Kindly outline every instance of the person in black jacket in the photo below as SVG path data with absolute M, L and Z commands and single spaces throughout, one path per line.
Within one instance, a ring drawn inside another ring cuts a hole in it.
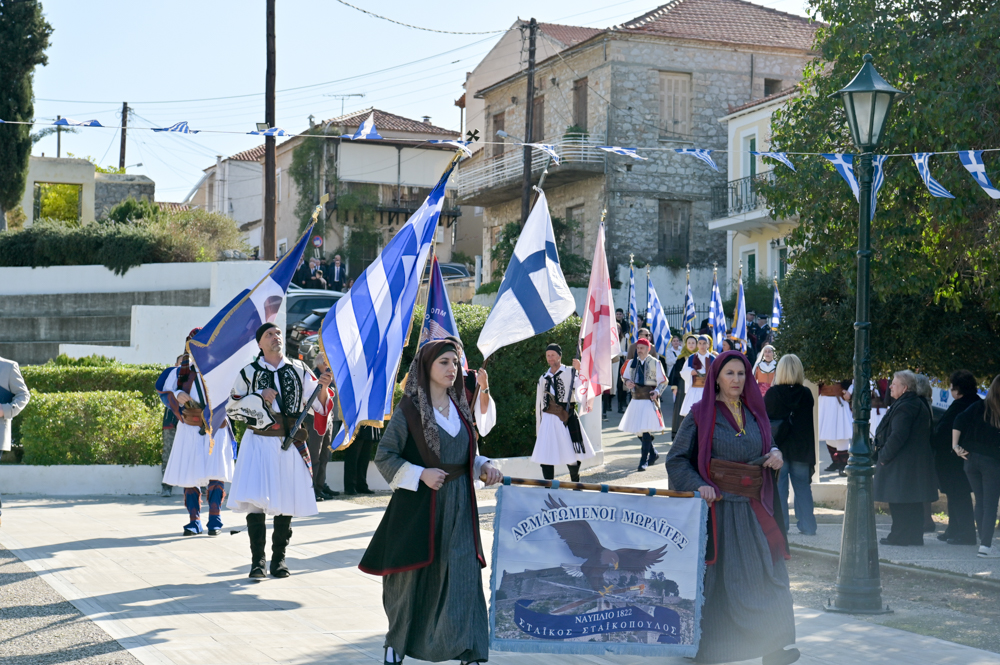
M 803 385 L 805 379 L 802 363 L 795 354 L 785 354 L 777 364 L 773 386 L 763 395 L 768 416 L 771 421 L 774 442 L 782 453 L 785 461 L 779 473 L 777 488 L 784 516 L 786 533 L 789 525 L 788 502 L 789 480 L 794 490 L 794 507 L 798 531 L 805 535 L 815 535 L 817 530 L 811 487 L 811 480 L 816 465 L 815 432 L 813 417 L 814 400 L 811 391 Z
M 965 470 L 975 496 L 975 520 L 978 528 L 979 544 L 978 556 L 984 558 L 996 558 L 1000 556 L 992 554 L 991 546 L 997 520 L 998 504 L 1000 500 L 1000 374 L 991 382 L 986 399 L 975 403 L 956 417 L 953 427 L 953 451 L 965 460 Z
M 376 445 L 381 437 L 381 429 L 365 425 L 359 429 L 356 439 L 345 451 L 344 472 L 344 493 L 349 496 L 360 494 L 368 495 L 374 493 L 369 487 L 367 481 L 367 475 L 371 454 L 372 447 Z
M 968 408 L 981 400 L 976 391 L 977 384 L 974 376 L 969 370 L 958 370 L 950 375 L 951 393 L 954 400 L 939 420 L 931 440 L 940 492 L 947 494 L 948 525 L 944 532 L 938 535 L 938 539 L 953 545 L 974 545 L 978 544 L 972 500 L 972 489 L 964 469 L 963 460 L 952 451 L 952 431 L 956 417 Z
M 688 357 L 697 351 L 697 336 L 692 333 L 685 333 L 683 340 L 682 350 L 668 373 L 668 384 L 671 388 L 673 400 L 672 419 L 672 439 L 676 436 L 684 417 L 679 414 L 686 392 L 686 384 L 680 372 Z
M 923 503 L 936 501 L 938 497 L 930 440 L 932 419 L 930 407 L 916 392 L 916 375 L 907 369 L 895 373 L 890 389 L 894 402 L 876 431 L 875 442 L 878 458 L 875 471 L 873 496 L 875 501 L 888 503 L 892 519 L 892 526 L 888 536 L 880 539 L 880 543 L 887 545 L 908 546 L 923 545 Z

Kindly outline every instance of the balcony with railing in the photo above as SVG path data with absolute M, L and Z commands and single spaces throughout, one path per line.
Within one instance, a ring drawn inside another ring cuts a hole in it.
M 337 206 L 349 209 L 366 208 L 375 212 L 407 216 L 415 212 L 424 202 L 432 188 L 371 183 L 349 182 L 342 182 L 337 183 L 337 194 L 335 202 Z M 456 200 L 455 190 L 446 191 L 441 213 L 446 216 L 460 216 L 459 205 Z
M 457 176 L 458 200 L 463 205 L 490 205 L 518 197 L 523 177 L 523 150 L 519 146 L 497 157 L 487 158 L 471 163 L 467 166 L 460 165 Z M 602 139 L 587 137 L 564 137 L 553 144 L 560 159 L 559 165 L 550 162 L 549 155 L 540 150 L 532 149 L 531 170 L 533 175 L 539 174 L 547 167 L 546 186 L 551 187 L 591 177 L 604 172 L 606 153 L 596 147 L 605 144 Z
M 770 213 L 767 207 L 764 192 L 774 181 L 774 171 L 770 171 L 730 181 L 726 185 L 712 186 L 711 191 L 712 210 L 709 230 L 749 230 L 762 225 L 767 225 Z

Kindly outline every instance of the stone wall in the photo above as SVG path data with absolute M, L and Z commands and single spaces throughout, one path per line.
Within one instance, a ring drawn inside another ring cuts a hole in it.
M 94 209 L 96 219 L 104 216 L 110 208 L 130 197 L 139 200 L 155 201 L 155 182 L 144 175 L 96 173 L 95 178 L 95 202 Z

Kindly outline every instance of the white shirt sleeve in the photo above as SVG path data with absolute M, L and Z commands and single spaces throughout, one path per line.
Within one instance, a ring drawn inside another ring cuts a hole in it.
M 482 472 L 482 466 L 487 463 L 492 461 L 487 457 L 481 455 L 477 455 L 474 462 L 474 476 L 477 485 L 477 489 L 480 488 L 481 481 L 479 479 Z
M 408 462 L 405 462 L 389 483 L 392 490 L 404 489 L 416 492 L 419 489 L 420 477 L 425 468 Z
M 180 392 L 178 389 L 178 369 L 174 368 L 167 377 L 164 383 L 164 392 L 170 392 L 176 396 Z
M 475 398 L 474 412 L 474 416 L 479 433 L 483 436 L 487 435 L 496 424 L 496 407 L 492 395 L 488 395 L 488 404 L 485 413 L 481 412 L 481 404 L 480 402 L 481 396 L 477 395 Z

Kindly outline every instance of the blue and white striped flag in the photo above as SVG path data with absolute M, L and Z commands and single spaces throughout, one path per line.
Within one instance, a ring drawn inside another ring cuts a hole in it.
M 706 149 L 684 148 L 686 149 L 675 149 L 675 152 L 679 154 L 687 154 L 695 157 L 706 163 L 716 171 L 719 171 L 718 167 L 713 160 L 711 156 L 712 150 Z
M 191 134 L 199 133 L 199 130 L 191 130 L 187 122 L 181 121 L 169 127 L 161 128 L 152 128 L 152 131 L 157 132 L 169 132 Z
M 598 149 L 619 155 L 631 157 L 638 160 L 648 160 L 648 158 L 637 154 L 637 148 L 628 148 L 616 146 L 597 146 Z
M 638 340 L 638 318 L 636 298 L 634 274 L 634 266 L 630 261 L 629 298 L 628 311 L 629 333 L 628 337 L 630 345 Z
M 761 157 L 769 157 L 789 167 L 794 172 L 796 170 L 785 152 L 760 152 L 750 151 L 750 154 Z
M 73 126 L 96 127 L 104 127 L 99 121 L 95 120 L 77 121 L 66 118 L 61 118 L 52 123 L 53 125 L 60 126 Z
M 472 151 L 467 147 L 471 142 L 452 139 L 450 140 L 428 140 L 427 143 L 432 144 L 441 144 L 452 145 L 460 150 L 468 157 L 472 157 Z
M 286 136 L 290 136 L 291 134 L 280 128 L 276 127 L 273 127 L 266 130 L 262 131 L 255 130 L 247 133 L 250 135 L 275 136 L 273 137 Z
M 669 347 L 672 335 L 663 309 L 654 287 L 647 273 L 647 299 L 646 322 L 652 335 L 653 346 L 659 354 L 665 355 Z
M 560 158 L 555 149 L 555 146 L 550 144 L 534 143 L 525 143 L 524 145 L 535 148 L 549 155 L 552 159 L 554 164 L 558 165 L 560 162 Z
M 772 310 L 772 314 L 770 318 L 770 326 L 773 331 L 777 331 L 781 321 L 783 310 L 778 285 L 777 280 L 774 280 L 774 290 Z
M 567 284 L 560 265 L 551 218 L 544 193 L 536 188 L 538 198 L 519 236 L 509 265 L 506 270 L 494 305 L 478 339 L 477 345 L 485 358 L 500 348 L 546 332 L 576 312 L 575 300 Z
M 1000 199 L 1000 191 L 993 184 L 987 175 L 982 156 L 983 151 L 960 151 L 958 154 L 963 165 L 976 181 L 989 196 L 994 199 Z
M 321 347 L 332 369 L 343 415 L 343 425 L 332 441 L 332 449 L 351 444 L 361 425 L 382 427 L 385 419 L 391 416 L 393 393 L 402 352 L 411 323 L 418 290 L 442 209 L 446 184 L 457 161 L 453 160 L 423 204 L 400 229 L 371 264 L 357 279 L 347 295 L 341 298 L 324 319 L 320 335 Z
M 849 185 L 856 200 L 859 200 L 860 186 L 853 169 L 853 154 L 822 154 L 821 156 L 831 162 L 836 170 Z M 879 191 L 884 183 L 884 163 L 888 159 L 888 155 L 873 155 L 873 176 L 871 200 L 871 217 L 874 218 L 877 205 L 877 196 Z
M 187 349 L 204 383 L 207 404 L 204 413 L 206 429 L 210 434 L 219 429 L 226 417 L 226 407 L 233 384 L 239 371 L 253 360 L 259 351 L 255 335 L 257 329 L 265 322 L 273 322 L 277 317 L 289 284 L 308 244 L 313 225 L 311 224 L 290 252 L 278 259 L 256 285 L 243 291 L 218 312 L 187 344 Z
M 748 347 L 748 342 L 745 298 L 741 269 L 738 279 L 737 299 L 733 319 L 733 325 L 732 336 L 742 342 L 742 350 L 745 354 Z
M 956 198 L 952 194 L 945 189 L 939 182 L 932 177 L 929 168 L 929 158 L 936 153 L 912 153 L 915 164 L 922 179 L 932 196 L 940 198 Z
M 356 132 L 352 135 L 343 135 L 342 138 L 353 140 L 383 140 L 383 137 L 379 134 L 375 125 L 374 114 L 373 110 L 368 118 L 361 124 Z
M 694 332 L 694 325 L 696 317 L 696 310 L 693 295 L 690 284 L 690 271 L 688 271 L 687 280 L 687 285 L 684 304 L 684 310 L 682 332 L 686 334 Z
M 712 293 L 709 308 L 709 325 L 712 331 L 713 345 L 717 352 L 722 352 L 722 345 L 727 333 L 727 325 L 725 316 L 723 303 L 717 277 L 717 270 L 713 280 Z

